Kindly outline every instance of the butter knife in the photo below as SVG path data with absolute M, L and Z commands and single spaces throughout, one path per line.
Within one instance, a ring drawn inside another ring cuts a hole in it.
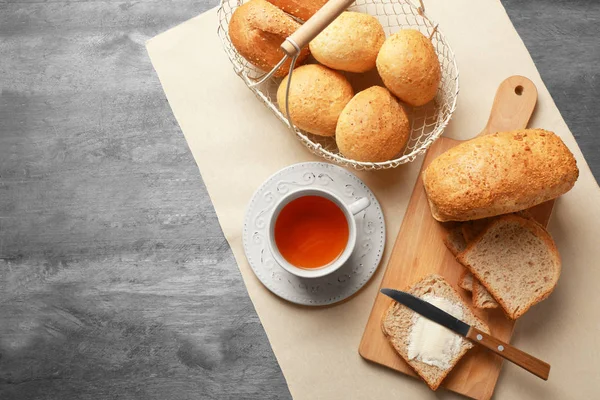
M 402 291 L 385 288 L 380 291 L 385 295 L 400 303 L 428 319 L 447 328 L 456 333 L 486 348 L 544 380 L 548 379 L 550 369 L 550 365 L 476 328 L 469 325 L 430 303 L 408 293 Z

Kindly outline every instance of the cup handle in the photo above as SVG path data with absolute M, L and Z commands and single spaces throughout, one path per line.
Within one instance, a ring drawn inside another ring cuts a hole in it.
M 349 209 L 352 214 L 355 215 L 366 209 L 366 208 L 370 206 L 371 202 L 370 201 L 367 197 L 362 197 L 351 204 L 349 205 Z

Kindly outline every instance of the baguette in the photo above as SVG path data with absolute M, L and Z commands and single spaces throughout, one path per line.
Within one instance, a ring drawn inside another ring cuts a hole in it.
M 437 221 L 464 221 L 494 216 L 523 210 L 560 196 L 572 188 L 579 174 L 575 159 L 572 154 L 559 137 L 551 132 L 540 129 L 528 129 L 509 132 L 502 132 L 481 136 L 450 149 L 432 161 L 422 174 L 423 183 L 433 216 Z

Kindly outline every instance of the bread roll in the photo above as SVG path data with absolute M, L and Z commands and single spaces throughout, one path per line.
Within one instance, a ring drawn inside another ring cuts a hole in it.
M 346 71 L 359 73 L 367 71 L 375 67 L 378 52 L 385 40 L 385 33 L 378 19 L 368 14 L 356 12 L 344 12 L 327 27 L 314 39 L 309 44 L 310 50 L 315 59 L 321 63 L 331 68 Z
M 284 11 L 304 21 L 306 21 L 316 13 L 328 0 L 267 0 L 272 4 L 280 8 Z
M 431 41 L 417 30 L 403 29 L 388 38 L 382 46 L 377 57 L 377 69 L 386 87 L 401 100 L 412 106 L 420 106 L 426 104 L 435 97 L 441 78 L 440 64 Z
M 301 26 L 282 11 L 265 0 L 251 0 L 239 7 L 234 11 L 229 24 L 229 35 L 233 45 L 239 53 L 251 63 L 263 71 L 269 71 L 283 58 L 284 54 L 280 47 L 281 43 Z M 285 76 L 288 72 L 291 60 L 287 60 L 278 70 L 275 76 L 280 77 Z M 297 66 L 305 60 L 309 53 L 306 47 L 301 52 L 297 60 Z
M 509 132 L 501 132 L 482 136 L 456 146 L 434 159 L 422 174 L 423 182 L 433 216 L 437 221 L 463 221 L 494 216 L 523 210 L 560 196 L 572 188 L 578 177 L 579 172 L 573 155 L 558 136 L 551 132 L 540 129 L 528 129 Z
M 359 93 L 346 105 L 339 118 L 336 131 L 336 142 L 341 153 L 346 157 L 357 161 L 374 162 L 388 161 L 403 150 L 410 135 L 410 126 L 408 118 L 403 108 L 387 89 L 378 86 L 374 86 Z
M 304 65 L 294 70 L 292 77 L 289 96 L 289 111 L 294 124 L 299 128 L 316 135 L 327 136 L 334 136 L 338 118 L 343 109 L 353 96 L 353 90 L 347 79 L 339 73 L 320 65 Z M 286 114 L 285 100 L 288 77 L 285 77 L 278 88 L 277 97 L 278 105 L 282 113 Z

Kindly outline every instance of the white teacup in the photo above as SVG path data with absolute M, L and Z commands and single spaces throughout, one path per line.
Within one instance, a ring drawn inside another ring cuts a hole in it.
M 370 206 L 370 200 L 365 197 L 359 199 L 347 206 L 343 200 L 329 190 L 321 188 L 302 188 L 291 192 L 282 198 L 277 202 L 269 219 L 269 231 L 268 242 L 270 250 L 275 260 L 283 269 L 296 276 L 304 278 L 317 278 L 325 276 L 332 273 L 340 268 L 348 259 L 354 250 L 356 243 L 356 238 L 357 234 L 355 216 L 356 215 Z M 306 269 L 297 267 L 289 263 L 281 254 L 275 242 L 275 223 L 282 209 L 289 203 L 294 200 L 306 196 L 319 196 L 328 199 L 338 206 L 345 216 L 348 224 L 348 238 L 346 246 L 340 255 L 333 261 L 321 267 L 317 268 Z

